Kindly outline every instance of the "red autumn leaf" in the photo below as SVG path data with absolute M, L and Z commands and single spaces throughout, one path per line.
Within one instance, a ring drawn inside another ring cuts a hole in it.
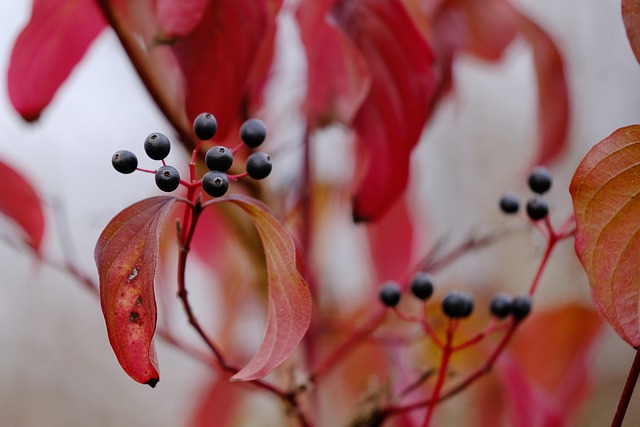
M 357 2 L 341 0 L 334 5 L 332 15 L 341 29 L 347 34 L 359 49 L 368 66 L 371 77 L 371 89 L 351 124 L 358 137 L 359 150 L 358 165 L 360 172 L 360 180 L 354 199 L 353 211 L 355 220 L 370 220 L 379 218 L 402 194 L 408 182 L 409 158 L 412 150 L 417 143 L 430 112 L 436 79 L 433 63 L 434 59 L 431 49 L 417 28 L 400 0 L 365 0 Z
M 220 125 L 218 138 L 223 139 L 234 126 L 244 119 L 246 112 L 245 102 L 257 79 L 262 81 L 265 65 L 271 61 L 264 58 L 265 52 L 271 52 L 275 34 L 275 15 L 280 5 L 280 0 L 221 0 L 208 2 L 204 15 L 195 29 L 188 34 L 176 40 L 172 47 L 186 82 L 186 113 L 192 119 L 204 111 L 210 111 L 216 116 Z M 254 67 L 262 68 L 263 73 L 252 74 Z
M 153 343 L 157 317 L 154 284 L 158 252 L 159 232 L 164 219 L 176 200 L 174 197 L 158 196 L 140 201 L 123 210 L 110 221 L 100 236 L 96 245 L 94 256 L 99 275 L 101 305 L 107 328 L 110 343 L 122 368 L 134 380 L 154 387 L 159 380 L 156 355 Z
M 238 195 L 227 198 L 223 201 L 235 204 L 246 212 L 254 223 L 262 241 L 266 260 L 268 279 L 268 306 L 266 331 L 262 342 L 257 352 L 244 368 L 235 374 L 231 379 L 248 381 L 264 377 L 293 353 L 304 336 L 310 324 L 312 305 L 311 295 L 306 283 L 297 268 L 297 249 L 289 232 L 268 211 L 261 203 L 250 198 Z
M 592 301 L 597 309 L 623 340 L 635 347 L 640 345 L 640 264 L 638 256 L 640 252 L 640 205 L 638 197 L 640 190 L 640 124 L 619 129 L 593 147 L 580 163 L 574 175 L 570 186 L 576 222 L 575 250 L 589 277 Z
M 84 55 L 91 43 L 105 27 L 106 23 L 95 0 L 34 0 L 31 18 L 16 40 L 11 55 L 8 71 L 8 93 L 13 106 L 24 119 L 30 121 L 37 120 L 42 111 L 49 103 L 58 89 Z
M 313 128 L 326 124 L 334 120 L 346 124 L 350 123 L 368 92 L 370 81 L 366 63 L 351 40 L 329 20 L 329 11 L 336 0 L 324 0 L 320 1 L 303 1 L 296 14 L 299 23 L 301 36 L 307 54 L 307 93 L 305 101 L 305 108 L 309 125 Z
M 637 61 L 640 62 L 640 1 L 636 0 L 622 0 L 622 16 L 628 39 Z
M 29 182 L 17 171 L 5 163 L 0 160 L 0 174 L 3 178 L 3 188 L 0 194 L 0 213 L 1 213 L 19 226 L 24 233 L 24 239 L 25 243 L 33 248 L 39 254 L 43 237 L 45 225 L 44 213 L 42 207 L 41 202 L 37 194 Z
M 168 38 L 180 37 L 189 34 L 199 23 L 210 0 L 157 0 L 156 6 L 157 14 L 157 18 L 162 28 L 164 36 Z
M 247 395 L 248 391 L 229 383 L 224 377 L 217 377 L 210 380 L 205 389 L 198 393 L 198 400 L 197 405 L 188 426 L 193 427 L 209 427 L 213 424 L 220 426 L 228 426 L 237 425 L 238 410 L 242 402 Z

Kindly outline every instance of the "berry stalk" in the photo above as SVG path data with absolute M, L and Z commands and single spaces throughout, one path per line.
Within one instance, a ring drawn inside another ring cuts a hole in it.
M 425 418 L 422 427 L 429 427 L 436 405 L 439 401 L 444 382 L 453 350 L 453 338 L 458 325 L 458 321 L 454 319 L 449 319 L 446 334 L 446 340 L 442 352 L 441 362 L 437 381 L 430 400 L 432 402 L 428 405 Z

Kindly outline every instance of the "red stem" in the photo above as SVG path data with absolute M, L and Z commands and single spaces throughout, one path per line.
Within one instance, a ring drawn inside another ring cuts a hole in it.
M 636 350 L 636 354 L 633 361 L 622 393 L 618 405 L 611 427 L 621 427 L 625 417 L 626 412 L 636 385 L 640 372 L 640 351 Z
M 449 319 L 446 334 L 446 341 L 442 350 L 442 357 L 437 381 L 430 400 L 433 403 L 428 406 L 425 418 L 422 427 L 429 427 L 436 405 L 440 398 L 440 394 L 443 386 L 452 353 L 452 343 L 454 334 L 458 324 L 457 320 Z

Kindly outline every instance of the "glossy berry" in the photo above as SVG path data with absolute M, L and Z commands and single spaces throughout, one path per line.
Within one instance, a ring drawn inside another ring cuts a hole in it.
M 233 155 L 231 151 L 226 147 L 222 146 L 214 146 L 207 151 L 205 155 L 205 162 L 208 169 L 212 171 L 219 171 L 224 172 L 228 170 L 233 163 Z
M 144 149 L 146 153 L 151 159 L 156 160 L 161 160 L 165 159 L 168 155 L 170 151 L 171 146 L 169 138 L 164 135 L 164 134 L 156 132 L 149 135 L 145 140 L 144 145 Z
M 240 138 L 247 147 L 255 148 L 262 144 L 266 138 L 266 133 L 267 131 L 264 122 L 258 119 L 253 118 L 245 121 L 242 125 L 240 129 Z
M 135 171 L 138 165 L 138 161 L 137 156 L 133 153 L 129 151 L 125 150 L 120 150 L 113 154 L 112 159 L 112 164 L 116 171 L 125 174 L 129 174 Z
M 507 317 L 512 311 L 511 305 L 512 301 L 511 297 L 503 293 L 499 293 L 493 297 L 490 303 L 490 311 L 492 315 L 496 317 L 501 319 Z
M 252 178 L 257 179 L 263 179 L 267 177 L 270 173 L 272 169 L 272 164 L 271 157 L 267 154 L 263 152 L 256 152 L 247 157 L 246 167 L 246 171 L 248 175 Z
M 539 195 L 536 195 L 528 200 L 526 206 L 527 215 L 534 221 L 540 220 L 544 218 L 548 215 L 549 211 L 549 207 L 547 202 L 545 198 Z
M 442 302 L 442 309 L 446 316 L 454 319 L 467 317 L 472 313 L 474 306 L 473 297 L 469 294 L 455 291 L 447 294 Z
M 531 310 L 532 306 L 532 302 L 531 298 L 527 295 L 521 295 L 513 298 L 511 305 L 511 310 L 512 314 L 517 321 L 521 320 L 528 316 Z
M 203 176 L 202 181 L 202 187 L 206 193 L 213 197 L 220 197 L 224 195 L 228 190 L 229 186 L 229 182 L 227 174 L 223 172 L 214 170 L 208 172 Z
M 173 190 L 177 189 L 180 183 L 180 176 L 178 170 L 171 166 L 162 166 L 156 171 L 155 176 L 155 181 L 158 188 L 163 191 L 168 192 L 175 191 Z
M 518 197 L 512 194 L 505 194 L 500 198 L 499 205 L 501 210 L 506 214 L 514 214 L 518 212 L 520 205 L 520 201 Z
M 529 176 L 528 181 L 529 188 L 534 192 L 539 194 L 543 194 L 549 190 L 552 184 L 552 178 L 550 172 L 546 168 L 542 167 L 538 167 L 533 170 Z
M 420 272 L 413 277 L 410 286 L 411 291 L 415 297 L 421 300 L 425 300 L 429 298 L 433 293 L 434 288 L 433 283 L 432 277 L 428 273 Z
M 399 302 L 401 298 L 401 291 L 399 286 L 396 282 L 388 281 L 383 284 L 380 289 L 379 294 L 380 301 L 387 307 L 395 307 Z
M 205 112 L 198 115 L 194 121 L 193 126 L 194 133 L 198 139 L 203 140 L 208 140 L 212 138 L 217 132 L 218 126 L 216 118 L 210 113 Z

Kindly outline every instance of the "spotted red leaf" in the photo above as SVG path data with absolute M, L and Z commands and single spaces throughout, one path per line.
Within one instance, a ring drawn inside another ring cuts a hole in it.
M 95 0 L 34 0 L 30 20 L 17 38 L 12 51 L 8 71 L 8 93 L 13 106 L 24 119 L 31 121 L 36 120 L 52 99 L 59 87 L 66 79 L 97 36 L 107 25 Z
M 157 317 L 154 284 L 158 252 L 159 234 L 162 222 L 173 205 L 176 199 L 168 196 L 157 196 L 140 201 L 123 210 L 112 219 L 101 234 L 96 245 L 94 256 L 99 275 L 101 304 L 110 343 L 120 364 L 127 374 L 136 381 L 154 387 L 159 380 L 156 355 L 153 341 Z
M 17 171 L 5 163 L 0 160 L 0 174 L 3 178 L 3 186 L 0 192 L 0 213 L 2 214 L 18 225 L 24 234 L 23 242 L 32 247 L 38 254 L 41 247 L 45 226 L 44 214 L 40 200 L 37 194 L 29 182 Z
M 619 129 L 593 147 L 580 163 L 573 177 L 570 187 L 577 226 L 575 244 L 575 249 L 589 277 L 592 301 L 597 309 L 626 343 L 636 347 L 640 344 L 640 213 L 640 124 Z
M 628 39 L 637 61 L 640 62 L 640 0 L 622 0 L 622 16 Z
M 433 53 L 400 0 L 364 0 L 360 1 L 340 0 L 335 3 L 332 14 L 337 24 L 353 41 L 366 61 L 371 77 L 371 88 L 352 123 L 358 138 L 359 148 L 358 163 L 360 178 L 354 199 L 353 213 L 356 220 L 369 220 L 378 218 L 401 196 L 408 182 L 409 158 L 412 150 L 417 143 L 430 112 L 436 83 Z
M 265 254 L 268 278 L 268 302 L 267 323 L 264 338 L 258 350 L 246 366 L 234 375 L 231 379 L 247 381 L 263 377 L 284 361 L 293 353 L 304 336 L 310 324 L 312 305 L 311 294 L 305 281 L 299 272 L 297 263 L 298 253 L 294 242 L 289 233 L 279 221 L 269 213 L 268 209 L 258 201 L 242 196 L 233 196 L 223 200 L 239 206 L 247 213 L 253 222 L 261 238 Z

